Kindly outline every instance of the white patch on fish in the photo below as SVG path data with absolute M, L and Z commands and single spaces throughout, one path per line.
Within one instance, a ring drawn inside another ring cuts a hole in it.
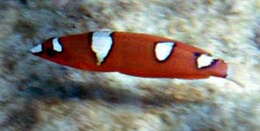
M 39 45 L 37 45 L 30 49 L 30 52 L 33 53 L 39 53 L 43 51 L 42 46 L 40 43 Z
M 201 54 L 197 59 L 197 67 L 200 69 L 204 67 L 208 67 L 209 66 L 214 62 L 215 58 L 213 58 L 213 57 L 206 54 Z
M 61 43 L 60 43 L 58 38 L 53 38 L 52 42 L 53 48 L 53 50 L 58 52 L 62 52 L 62 47 Z
M 155 49 L 155 55 L 157 59 L 157 60 L 161 61 L 165 61 L 170 55 L 174 47 L 175 43 L 173 42 L 160 42 L 156 44 Z
M 97 60 L 97 65 L 101 65 L 101 64 L 105 59 L 109 53 L 112 47 L 113 43 L 113 41 L 111 35 L 112 32 L 108 31 L 96 31 L 98 32 L 93 32 L 92 39 L 92 43 L 91 47 L 93 52 L 96 54 Z

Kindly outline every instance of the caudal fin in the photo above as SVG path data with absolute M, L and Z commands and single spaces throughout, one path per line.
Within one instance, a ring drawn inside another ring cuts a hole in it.
M 247 77 L 247 73 L 244 67 L 240 65 L 233 64 L 229 64 L 228 67 L 227 75 L 226 79 L 231 81 L 241 87 L 245 87 L 247 78 L 245 77 Z

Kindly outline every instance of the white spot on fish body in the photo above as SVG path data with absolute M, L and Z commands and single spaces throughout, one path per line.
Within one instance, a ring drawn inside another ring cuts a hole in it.
M 204 67 L 210 66 L 214 61 L 216 59 L 214 58 L 213 57 L 206 54 L 203 54 L 201 55 L 197 58 L 197 67 L 200 69 Z
M 98 32 L 93 32 L 92 39 L 92 43 L 91 47 L 93 52 L 95 52 L 97 59 L 98 60 L 97 65 L 101 65 L 101 64 L 107 56 L 109 54 L 110 50 L 112 47 L 113 41 L 111 35 L 112 32 L 108 31 L 96 31 Z
M 160 42 L 156 44 L 155 48 L 155 52 L 156 58 L 160 61 L 164 61 L 168 58 L 172 51 L 174 47 L 175 43 L 173 42 Z
M 53 38 L 52 42 L 53 48 L 53 50 L 58 52 L 62 52 L 62 46 L 58 39 L 59 38 Z
M 30 49 L 30 52 L 33 53 L 38 53 L 42 52 L 42 45 L 40 44 Z

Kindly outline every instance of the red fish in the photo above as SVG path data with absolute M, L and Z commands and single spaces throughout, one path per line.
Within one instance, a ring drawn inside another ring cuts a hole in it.
M 203 50 L 184 43 L 166 38 L 146 34 L 122 32 L 98 31 L 96 32 L 92 32 L 49 39 L 42 44 L 38 45 L 31 49 L 31 52 L 35 55 L 51 61 L 57 63 L 68 66 L 89 71 L 114 72 L 118 72 L 135 76 L 157 78 L 173 78 L 194 79 L 207 78 L 211 76 L 221 77 L 223 78 L 227 77 L 227 72 L 228 66 L 223 60 L 214 58 L 207 52 Z

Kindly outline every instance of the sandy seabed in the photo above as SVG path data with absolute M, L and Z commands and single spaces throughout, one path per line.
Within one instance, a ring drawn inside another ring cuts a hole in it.
M 26 0 L 1 0 L 0 6 L 0 131 L 133 131 L 255 131 L 260 130 L 260 28 L 260 0 L 145 0 L 141 1 L 135 0 L 126 0 L 122 1 L 112 0 L 48 0 L 44 1 Z M 109 29 L 119 31 L 139 32 L 162 36 L 182 41 L 203 49 L 228 62 L 238 66 L 239 72 L 237 76 L 240 81 L 246 85 L 242 88 L 227 80 L 215 78 L 201 80 L 151 79 L 134 77 L 117 73 L 99 73 L 77 70 L 50 62 L 31 55 L 28 51 L 31 47 L 51 37 L 98 30 Z

